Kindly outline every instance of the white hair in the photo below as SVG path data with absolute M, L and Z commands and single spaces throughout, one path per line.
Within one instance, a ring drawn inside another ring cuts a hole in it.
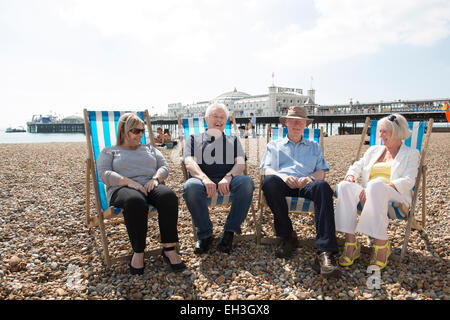
M 225 105 L 221 103 L 214 103 L 210 105 L 206 108 L 205 117 L 209 117 L 210 114 L 214 111 L 218 109 L 221 109 L 225 113 L 227 120 L 229 116 L 229 112 Z
M 408 139 L 411 134 L 406 118 L 400 114 L 396 113 L 398 114 L 392 114 L 383 118 L 379 120 L 378 125 L 386 125 L 391 126 L 392 130 L 392 134 L 391 138 L 393 139 L 404 140 Z

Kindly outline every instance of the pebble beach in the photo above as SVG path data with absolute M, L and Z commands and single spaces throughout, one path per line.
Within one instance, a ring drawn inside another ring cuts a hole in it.
M 368 285 L 369 275 L 366 271 L 371 256 L 363 251 L 360 258 L 352 267 L 340 268 L 342 275 L 339 279 L 325 279 L 312 270 L 315 253 L 314 247 L 299 246 L 293 259 L 275 259 L 275 245 L 256 245 L 255 241 L 246 240 L 236 241 L 231 254 L 224 254 L 215 249 L 223 230 L 227 209 L 220 208 L 211 210 L 215 241 L 210 253 L 198 256 L 193 253 L 194 244 L 191 218 L 182 197 L 183 176 L 176 149 L 160 148 L 169 164 L 171 172 L 166 183 L 179 197 L 179 214 L 178 227 L 181 255 L 188 268 L 181 273 L 173 274 L 160 256 L 147 259 L 144 276 L 129 275 L 127 262 L 115 263 L 108 271 L 104 265 L 98 227 L 90 232 L 85 223 L 86 171 L 87 148 L 84 142 L 16 144 L 0 144 L 0 180 L 2 184 L 0 191 L 0 300 L 71 300 L 75 299 L 88 300 L 284 300 L 310 299 L 319 300 L 448 300 L 450 292 L 450 202 L 448 196 L 450 157 L 450 133 L 432 133 L 425 162 L 428 166 L 426 202 L 427 213 L 425 232 L 411 231 L 406 257 L 402 262 L 391 258 L 388 265 L 382 272 L 378 288 Z M 360 135 L 328 136 L 324 140 L 324 154 L 330 170 L 325 177 L 333 189 L 343 178 L 354 157 L 360 141 Z M 125 225 L 107 226 L 110 252 L 113 256 L 132 253 Z M 314 215 L 293 215 L 292 220 L 299 239 L 315 239 Z M 390 223 L 388 231 L 394 253 L 399 256 L 406 228 L 406 221 L 395 220 Z M 253 204 L 257 208 L 259 181 L 259 167 L 258 158 L 263 154 L 258 155 L 252 151 L 248 161 L 248 174 L 253 178 L 255 185 Z M 153 217 L 149 223 L 148 248 L 159 246 L 157 221 Z M 273 235 L 271 212 L 267 211 L 264 217 L 264 235 Z M 423 196 L 420 190 L 416 207 L 416 218 L 421 221 Z M 252 233 L 254 226 L 249 218 L 243 224 L 243 233 Z M 91 212 L 95 213 L 95 197 L 91 186 Z M 246 139 L 251 151 L 255 149 L 256 139 Z M 359 234 L 357 239 L 369 248 L 366 237 Z

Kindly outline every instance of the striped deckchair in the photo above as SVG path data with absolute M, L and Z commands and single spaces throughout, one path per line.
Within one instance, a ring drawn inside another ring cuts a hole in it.
M 403 204 L 393 202 L 389 204 L 387 214 L 390 219 L 398 219 L 407 220 L 405 236 L 400 257 L 400 261 L 405 257 L 411 227 L 420 231 L 424 231 L 426 218 L 426 172 L 425 157 L 434 119 L 430 118 L 428 122 L 424 121 L 408 122 L 409 128 L 411 132 L 411 136 L 404 142 L 406 146 L 416 148 L 420 153 L 420 159 L 418 173 L 413 191 L 413 196 L 410 209 Z M 362 146 L 365 140 L 370 125 L 370 135 L 369 146 L 378 145 L 383 145 L 379 135 L 379 129 L 378 122 L 367 117 L 365 123 L 362 133 L 360 144 L 354 160 L 355 161 L 360 158 Z M 422 219 L 420 225 L 415 219 L 414 215 L 421 179 L 422 181 Z M 358 210 L 362 212 L 363 204 L 359 203 Z
M 100 181 L 97 170 L 96 163 L 98 157 L 102 149 L 116 144 L 118 122 L 120 117 L 126 111 L 90 111 L 84 109 L 85 130 L 88 149 L 88 157 L 86 161 L 86 224 L 91 232 L 95 227 L 99 227 L 100 231 L 100 236 L 104 254 L 104 260 L 108 269 L 114 261 L 130 260 L 131 255 L 112 258 L 109 253 L 108 244 L 108 240 L 106 236 L 105 226 L 110 225 L 123 223 L 122 209 L 108 206 L 106 194 L 106 186 Z M 148 130 L 151 144 L 154 145 L 153 136 L 151 129 L 150 117 L 147 110 L 140 112 L 134 112 L 146 123 Z M 93 183 L 97 215 L 91 216 L 90 211 L 90 186 L 91 180 Z M 161 248 L 148 251 L 145 255 L 156 255 L 160 254 Z M 149 206 L 149 217 L 157 214 L 156 208 Z M 144 145 L 148 142 L 147 137 L 144 134 L 141 141 Z
M 178 118 L 178 122 L 180 127 L 180 139 L 186 140 L 190 135 L 195 134 L 204 133 L 207 129 L 207 124 L 204 117 L 198 118 Z M 233 114 L 227 120 L 227 122 L 224 131 L 225 135 L 231 135 L 232 131 L 233 131 L 234 136 L 237 132 L 237 128 Z M 233 130 L 232 128 L 233 125 Z
M 204 133 L 207 129 L 207 124 L 204 117 L 196 118 L 180 118 L 179 116 L 178 120 L 180 140 L 182 147 L 182 154 L 184 154 L 184 148 L 185 142 L 190 135 Z M 229 207 L 233 200 L 230 196 L 230 194 L 222 196 L 217 192 L 213 198 L 207 197 L 208 207 L 226 206 Z M 228 119 L 224 131 L 224 135 L 235 135 L 239 138 L 236 122 L 233 114 L 231 114 Z M 246 234 L 244 235 L 236 235 L 236 239 L 256 239 L 256 234 Z M 181 161 L 184 180 L 186 182 L 189 178 L 189 174 L 186 169 L 184 162 Z M 195 242 L 197 239 L 196 226 L 192 223 L 193 228 L 194 240 Z M 256 219 L 254 208 L 252 203 L 251 214 L 255 223 Z M 247 168 L 246 166 L 244 173 L 247 176 Z
M 265 176 L 263 168 L 260 175 L 260 181 L 258 193 L 258 210 L 260 211 L 260 215 L 257 221 L 257 244 L 271 244 L 280 241 L 276 238 L 264 237 L 261 236 L 261 227 L 266 206 L 267 206 L 265 198 L 262 189 L 262 182 Z M 290 213 L 303 213 L 314 212 L 314 204 L 311 200 L 301 197 L 285 197 Z M 277 126 L 273 127 L 267 124 L 267 143 L 286 137 L 288 130 L 286 127 L 279 127 Z M 303 136 L 304 139 L 319 143 L 323 151 L 323 135 L 322 128 L 318 129 L 310 128 L 305 128 Z

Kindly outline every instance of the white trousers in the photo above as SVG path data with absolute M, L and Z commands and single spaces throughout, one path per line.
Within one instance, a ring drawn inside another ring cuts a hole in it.
M 335 221 L 336 231 L 352 234 L 356 232 L 360 232 L 376 239 L 383 240 L 388 240 L 387 231 L 389 220 L 387 215 L 389 202 L 401 202 L 407 204 L 406 197 L 379 179 L 374 179 L 369 181 L 365 190 L 366 194 L 366 200 L 357 225 L 357 206 L 359 202 L 359 196 L 364 187 L 354 182 L 343 181 L 338 184 L 337 189 L 338 198 L 335 213 Z

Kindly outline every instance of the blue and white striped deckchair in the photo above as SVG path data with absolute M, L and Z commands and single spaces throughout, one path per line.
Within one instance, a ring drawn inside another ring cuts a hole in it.
M 184 145 L 189 136 L 194 134 L 198 134 L 202 133 L 206 131 L 208 127 L 204 117 L 192 118 L 182 118 L 178 118 L 180 141 L 182 146 L 182 150 L 184 150 Z M 232 202 L 232 197 L 230 197 L 230 194 L 222 196 L 218 193 L 213 197 L 207 197 L 208 206 L 211 207 L 226 205 L 230 205 Z M 233 114 L 231 114 L 227 121 L 224 131 L 224 134 L 228 136 L 232 135 L 232 134 L 237 136 L 237 126 Z M 182 165 L 182 169 L 184 176 L 185 181 L 190 177 L 186 169 L 185 165 L 183 161 L 181 161 Z M 248 234 L 244 236 L 236 236 L 239 238 L 249 238 L 253 239 L 256 238 L 256 234 Z M 196 228 L 193 223 L 193 231 L 195 240 L 197 239 L 196 232 Z M 252 213 L 254 212 L 252 203 L 251 209 Z M 245 169 L 244 174 L 247 174 Z M 252 217 L 255 217 L 254 213 Z
M 289 212 L 298 213 L 314 212 L 314 204 L 311 200 L 301 197 L 285 197 Z M 261 188 L 264 177 L 264 170 L 262 170 L 260 178 L 259 195 L 258 203 L 260 211 L 260 216 L 257 223 L 257 244 L 266 244 L 274 242 L 275 238 L 261 237 L 261 230 L 262 218 L 265 211 L 266 202 Z M 286 137 L 288 130 L 286 127 L 280 127 L 267 125 L 267 143 Z M 323 151 L 323 136 L 322 129 L 306 128 L 304 130 L 303 138 L 307 140 L 314 141 L 320 144 Z
M 303 137 L 305 140 L 316 141 L 317 143 L 321 143 L 320 139 L 321 131 L 320 129 L 309 128 L 305 128 Z M 271 140 L 275 141 L 281 138 L 285 138 L 287 135 L 288 131 L 287 127 L 282 127 L 282 128 L 275 126 L 276 127 L 271 127 L 271 132 L 272 136 Z
M 190 135 L 195 134 L 204 133 L 207 129 L 207 124 L 204 117 L 197 118 L 179 118 L 178 120 L 180 127 L 181 125 L 180 132 L 180 139 L 186 140 Z M 234 135 L 236 132 L 236 125 L 232 114 L 227 120 L 226 126 L 224 131 L 225 135 L 231 135 L 232 131 L 232 122 L 234 127 Z
M 128 111 L 89 111 L 85 109 L 84 111 L 85 129 L 88 148 L 88 152 L 86 182 L 86 223 L 88 228 L 99 227 L 103 247 L 105 256 L 105 261 L 108 269 L 111 265 L 112 260 L 124 260 L 127 256 L 111 259 L 108 248 L 108 242 L 106 238 L 105 225 L 123 223 L 122 209 L 107 205 L 106 186 L 99 178 L 96 165 L 98 156 L 103 148 L 112 146 L 116 144 L 118 123 L 120 116 Z M 96 198 L 96 203 L 97 215 L 93 216 L 90 215 L 90 179 L 92 179 Z M 150 120 L 147 109 L 144 111 L 134 112 L 141 119 L 146 122 L 152 145 L 153 143 Z M 156 208 L 149 206 L 149 217 L 157 214 Z M 144 134 L 141 141 L 144 145 L 149 140 Z
M 400 259 L 403 259 L 405 254 L 411 226 L 421 231 L 425 227 L 426 211 L 426 166 L 424 165 L 424 161 L 430 135 L 431 135 L 432 127 L 434 120 L 430 118 L 429 122 L 423 121 L 407 122 L 412 135 L 404 142 L 406 146 L 416 148 L 420 153 L 420 162 L 415 185 L 413 188 L 413 197 L 410 209 L 402 203 L 391 202 L 388 208 L 387 216 L 391 219 L 408 219 L 407 228 Z M 362 145 L 364 142 L 369 123 L 370 123 L 370 135 L 369 146 L 378 145 L 382 145 L 382 142 L 379 136 L 379 130 L 378 121 L 374 120 L 370 121 L 369 117 L 366 118 L 365 126 L 363 129 L 361 142 L 358 150 L 355 159 L 359 159 Z M 422 221 L 421 226 L 415 221 L 414 214 L 415 206 L 421 181 L 422 177 Z M 360 203 L 358 205 L 358 210 L 362 211 L 364 205 Z

